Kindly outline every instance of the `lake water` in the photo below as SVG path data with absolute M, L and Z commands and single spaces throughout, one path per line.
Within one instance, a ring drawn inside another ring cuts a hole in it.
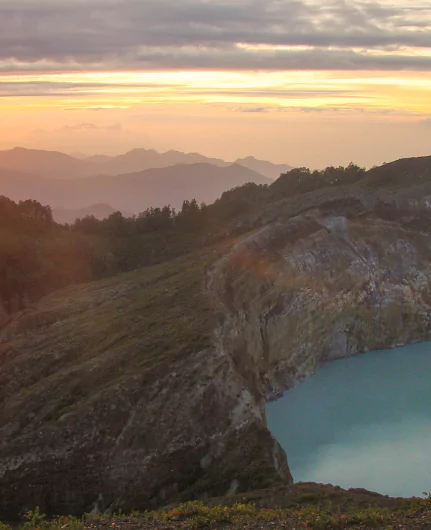
M 376 351 L 324 364 L 314 375 L 286 393 L 282 399 L 267 404 L 266 411 L 269 428 L 285 450 L 288 456 L 289 465 L 295 481 L 308 481 L 338 485 L 344 488 L 359 487 L 394 496 L 420 496 L 431 491 L 431 342 L 425 342 L 392 350 Z

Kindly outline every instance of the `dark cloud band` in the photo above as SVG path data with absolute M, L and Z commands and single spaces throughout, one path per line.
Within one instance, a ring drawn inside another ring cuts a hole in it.
M 420 50 L 431 50 L 431 6 L 426 2 L 378 2 L 357 0 L 142 0 L 60 0 L 3 0 L 0 6 L 0 60 L 9 65 L 24 63 L 28 65 L 43 61 L 56 65 L 81 64 L 97 69 L 110 67 L 148 69 L 287 69 L 430 69 L 431 55 Z

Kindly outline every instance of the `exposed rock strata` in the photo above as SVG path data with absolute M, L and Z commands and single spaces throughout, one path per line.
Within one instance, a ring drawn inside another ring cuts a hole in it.
M 278 212 L 278 218 L 241 240 L 231 252 L 216 264 L 211 273 L 211 287 L 217 294 L 225 319 L 219 336 L 223 350 L 230 351 L 239 366 L 247 365 L 249 381 L 263 381 L 267 398 L 274 397 L 303 377 L 313 372 L 319 363 L 375 349 L 392 347 L 428 338 L 431 332 L 431 217 L 426 206 L 421 210 L 419 200 L 408 209 L 373 201 L 373 197 L 364 196 L 345 198 L 331 204 L 325 202 L 293 217 L 285 217 L 282 206 Z

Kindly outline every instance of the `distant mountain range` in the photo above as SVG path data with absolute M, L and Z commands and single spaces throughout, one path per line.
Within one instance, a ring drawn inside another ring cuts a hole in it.
M 215 158 L 209 158 L 197 153 L 184 153 L 176 151 L 169 151 L 161 154 L 153 150 L 135 149 L 121 155 L 115 156 L 97 155 L 85 158 L 79 153 L 73 156 L 58 152 L 27 149 L 18 147 L 13 149 L 0 152 L 0 168 L 23 173 L 35 173 L 48 178 L 62 179 L 79 178 L 100 175 L 114 175 L 138 172 L 148 169 L 169 167 L 180 164 L 209 164 L 219 167 L 225 167 L 235 164 L 251 169 L 272 180 L 278 178 L 283 173 L 292 168 L 287 165 L 279 165 L 249 157 L 237 160 L 233 163 Z
M 163 153 L 159 153 L 153 150 L 139 149 L 135 149 L 124 154 L 116 156 L 96 155 L 85 159 L 85 163 L 93 165 L 93 175 L 94 173 L 94 168 L 98 168 L 98 173 L 107 174 L 111 174 L 130 173 L 142 171 L 146 169 L 163 168 L 181 164 L 189 164 L 205 163 L 220 167 L 226 167 L 232 164 L 220 159 L 206 157 L 196 153 L 184 153 L 176 151 L 170 151 Z
M 260 184 L 268 184 L 272 182 L 257 172 L 237 164 L 221 167 L 205 163 L 172 166 L 165 168 L 156 168 L 134 173 L 111 176 L 106 175 L 71 179 L 60 179 L 48 178 L 33 174 L 0 169 L 0 195 L 4 195 L 14 200 L 22 200 L 31 198 L 50 205 L 58 212 L 58 209 L 77 210 L 88 209 L 89 205 L 104 204 L 123 212 L 139 213 L 149 207 L 160 207 L 168 204 L 176 208 L 181 207 L 183 200 L 195 198 L 198 202 L 212 203 L 225 191 L 248 182 Z
M 237 159 L 235 163 L 251 169 L 272 180 L 279 179 L 280 175 L 290 171 L 294 167 L 284 164 L 274 164 L 270 162 L 259 160 L 251 156 L 241 159 Z
M 0 194 L 16 200 L 34 199 L 53 207 L 54 215 L 58 222 L 72 222 L 77 218 L 92 215 L 98 218 L 104 218 L 117 209 L 125 213 L 138 213 L 149 207 L 156 207 L 168 204 L 176 208 L 181 207 L 183 200 L 195 198 L 199 202 L 211 203 L 225 191 L 248 182 L 259 184 L 269 184 L 281 174 L 292 169 L 287 165 L 278 165 L 250 157 L 244 158 L 232 163 L 194 153 L 183 153 L 175 151 L 160 153 L 153 150 L 135 149 L 119 156 L 97 155 L 85 158 L 80 152 L 73 156 L 58 152 L 16 148 L 0 152 Z
M 88 216 L 93 216 L 97 219 L 101 220 L 106 218 L 116 211 L 116 210 L 107 204 L 103 204 L 99 203 L 90 206 L 86 208 L 78 209 L 73 210 L 64 208 L 57 208 L 53 209 L 53 214 L 55 221 L 61 224 L 72 224 L 76 219 L 80 219 L 84 218 Z M 126 213 L 127 212 L 122 212 L 127 216 L 131 216 Z

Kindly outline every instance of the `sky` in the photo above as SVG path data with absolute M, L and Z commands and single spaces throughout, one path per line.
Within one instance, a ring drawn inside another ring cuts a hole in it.
M 230 160 L 249 155 L 281 163 L 317 168 L 354 162 L 367 167 L 407 156 L 431 155 L 431 0 L 180 0 L 0 0 L 0 150 L 18 146 L 87 154 L 118 154 L 137 147 L 195 152 Z

